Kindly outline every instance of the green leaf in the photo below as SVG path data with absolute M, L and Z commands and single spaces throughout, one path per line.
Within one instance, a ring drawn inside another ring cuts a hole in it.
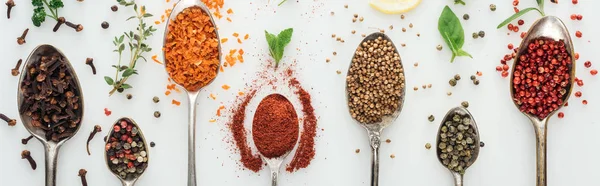
M 271 55 L 275 60 L 276 64 L 276 68 L 283 57 L 284 50 L 287 45 L 291 42 L 291 38 L 293 33 L 293 28 L 289 28 L 282 31 L 276 36 L 266 31 L 265 30 L 265 35 L 267 42 L 269 46 L 269 50 Z
M 459 49 L 457 53 L 457 56 L 464 56 L 472 58 L 472 56 L 467 52 L 461 49 Z
M 34 25 L 34 26 L 39 27 L 41 26 L 41 23 L 45 22 L 45 19 L 47 15 L 43 6 L 42 7 L 38 7 L 34 9 L 34 13 L 32 17 L 32 21 Z
M 455 4 L 459 4 L 466 5 L 466 3 L 462 0 L 454 0 Z
M 32 0 L 32 5 L 38 7 L 43 7 L 44 5 L 43 0 Z
M 125 49 L 125 45 L 123 44 L 122 43 L 119 47 L 119 50 L 118 51 L 120 52 L 124 50 Z
M 132 19 L 138 17 L 136 16 L 132 16 L 127 19 L 125 20 L 128 21 Z
M 50 0 L 48 4 L 48 7 L 51 9 L 56 9 L 64 7 L 64 5 L 62 1 L 60 0 Z
M 130 85 L 128 84 L 123 84 L 122 83 L 121 88 L 126 89 L 134 88 Z
M 114 84 L 114 80 L 111 78 L 107 76 L 104 77 L 104 78 L 107 84 L 109 85 L 113 85 Z
M 541 9 L 539 10 L 543 10 L 544 8 L 544 0 L 536 0 L 539 8 Z
M 464 43 L 464 31 L 461 24 L 459 19 L 453 11 L 447 6 L 446 6 L 443 11 L 438 21 L 438 29 L 444 39 L 449 46 L 455 51 L 454 49 L 458 49 L 462 47 Z
M 143 15 L 144 18 L 151 17 L 154 15 L 147 13 Z
M 282 1 L 277 5 L 280 6 L 288 0 L 284 0 Z
M 122 43 L 124 39 L 124 35 L 121 35 L 121 36 L 118 40 L 119 43 Z
M 539 9 L 535 8 L 526 8 L 521 10 L 505 20 L 497 26 L 497 30 L 498 29 L 506 25 L 512 21 L 525 14 L 530 11 L 535 10 L 536 10 L 542 14 L 543 14 Z
M 131 68 L 126 69 L 123 73 L 122 76 L 123 77 L 128 77 L 134 74 L 135 71 Z

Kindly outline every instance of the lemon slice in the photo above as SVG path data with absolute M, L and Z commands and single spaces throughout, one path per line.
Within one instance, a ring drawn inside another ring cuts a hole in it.
M 389 14 L 395 14 L 404 13 L 409 11 L 417 7 L 421 2 L 421 0 L 370 0 L 370 6 L 384 13 Z

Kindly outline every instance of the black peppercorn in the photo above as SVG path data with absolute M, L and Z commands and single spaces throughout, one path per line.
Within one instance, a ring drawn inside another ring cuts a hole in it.
M 154 98 L 153 96 L 153 101 L 154 103 L 158 103 L 160 100 L 156 95 Z
M 162 114 L 158 111 L 155 111 L 154 113 L 154 117 L 159 118 L 161 115 Z
M 113 5 L 111 8 L 112 11 L 114 12 L 118 11 L 118 6 L 117 5 Z
M 109 23 L 105 21 L 103 22 L 102 22 L 101 26 L 104 30 L 105 29 L 109 28 Z
M 131 94 L 127 94 L 126 97 L 128 100 L 132 99 L 132 95 Z
M 150 147 L 155 147 L 155 142 L 150 142 Z
M 464 20 L 469 20 L 470 17 L 469 14 L 464 14 L 463 17 Z

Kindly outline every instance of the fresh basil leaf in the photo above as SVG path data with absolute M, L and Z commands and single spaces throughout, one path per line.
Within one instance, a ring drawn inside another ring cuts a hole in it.
M 111 78 L 107 76 L 104 77 L 104 78 L 107 84 L 109 85 L 113 85 L 114 84 L 114 80 Z
M 454 0 L 455 4 L 459 4 L 466 5 L 466 3 L 462 0 Z
M 446 6 L 443 11 L 439 19 L 438 24 L 438 29 L 448 44 L 449 46 L 454 45 L 454 49 L 458 49 L 462 47 L 464 43 L 464 31 L 461 24 L 459 19 L 453 11 L 447 6 Z
M 472 58 L 472 56 L 467 52 L 461 49 L 459 49 L 457 53 L 457 56 L 466 56 Z
M 541 13 L 540 14 L 544 15 L 543 14 L 539 9 L 535 8 L 528 8 L 521 10 L 517 13 L 508 18 L 497 26 L 497 30 L 498 29 L 506 25 L 512 21 L 525 14 L 530 11 L 535 10 L 536 10 Z
M 284 30 L 277 35 L 279 42 L 280 40 L 279 44 L 282 48 L 284 47 L 291 42 L 291 38 L 293 33 L 293 28 L 289 28 L 285 30 Z

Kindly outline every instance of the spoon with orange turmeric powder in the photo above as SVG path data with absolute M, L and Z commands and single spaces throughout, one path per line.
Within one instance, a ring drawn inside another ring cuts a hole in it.
M 184 87 L 188 95 L 189 99 L 188 156 L 188 186 L 196 186 L 195 148 L 196 130 L 196 101 L 199 94 L 199 90 L 212 82 L 215 78 L 219 70 L 221 57 L 221 46 L 214 20 L 212 16 L 204 3 L 199 0 L 183 0 L 177 3 L 170 15 L 165 32 L 163 49 L 165 61 L 164 65 L 171 79 L 180 86 Z

